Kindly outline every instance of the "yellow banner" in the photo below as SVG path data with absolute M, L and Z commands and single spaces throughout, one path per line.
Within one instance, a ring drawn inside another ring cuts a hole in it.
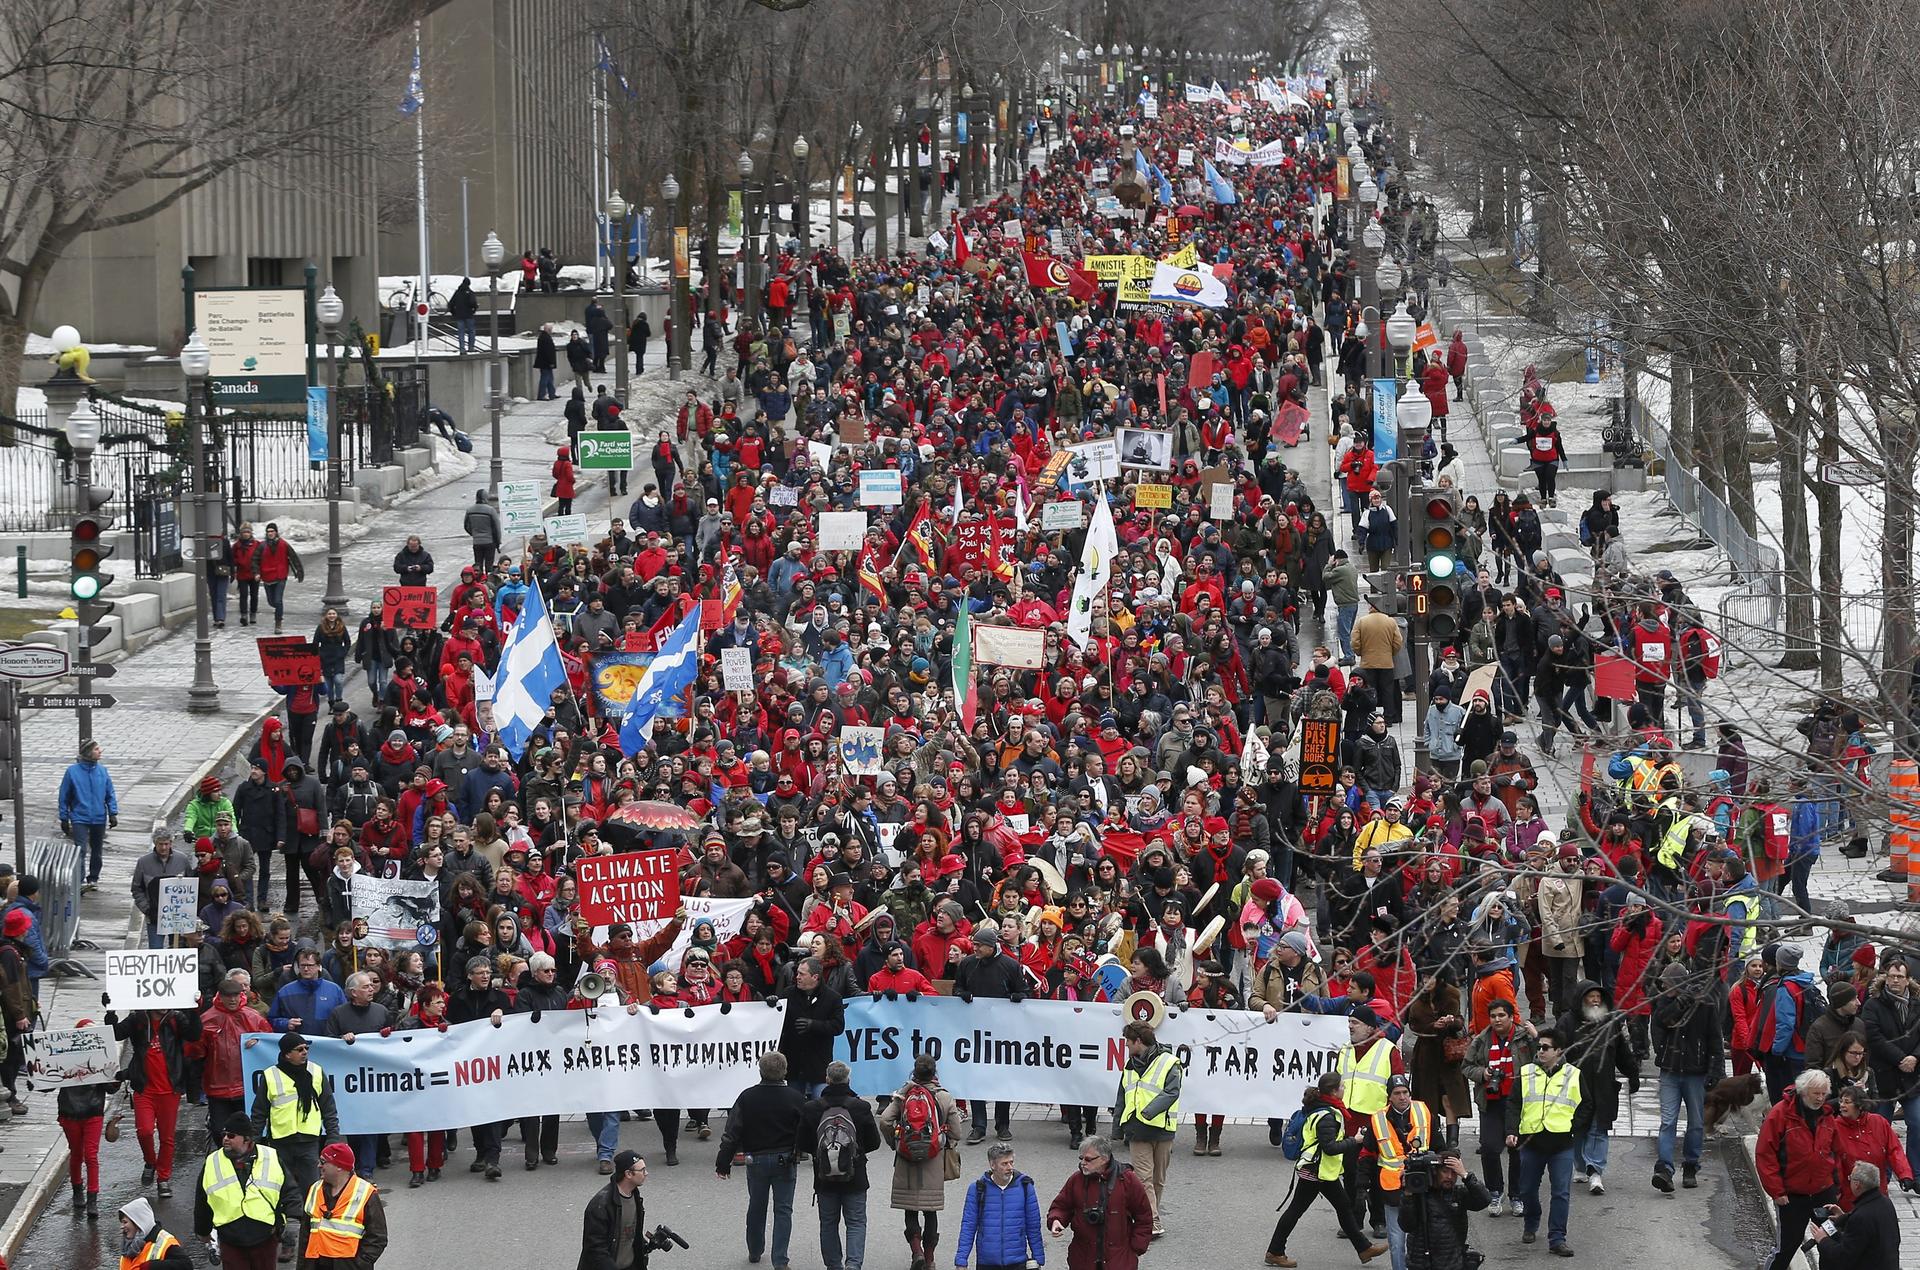
M 1166 484 L 1141 484 L 1135 488 L 1135 506 L 1139 508 L 1170 509 L 1172 505 L 1172 487 Z
M 1188 242 L 1180 250 L 1169 256 L 1163 258 L 1163 262 L 1187 269 L 1197 269 L 1200 264 L 1196 246 L 1192 242 Z
M 1349 160 L 1343 156 L 1337 159 L 1335 178 L 1335 196 L 1337 201 L 1345 201 L 1349 196 Z

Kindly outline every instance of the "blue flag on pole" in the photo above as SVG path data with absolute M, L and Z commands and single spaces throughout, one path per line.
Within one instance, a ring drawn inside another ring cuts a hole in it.
M 525 602 L 511 630 L 494 678 L 493 711 L 495 738 L 518 760 L 523 754 L 532 735 L 551 707 L 552 693 L 567 686 L 567 677 L 540 588 L 536 585 L 528 588 Z
M 413 54 L 406 90 L 398 108 L 404 115 L 413 116 L 421 110 L 424 104 L 424 93 L 421 68 L 421 53 L 416 32 L 416 44 Z
M 613 77 L 618 83 L 627 98 L 631 100 L 637 97 L 637 92 L 616 65 L 604 36 L 596 36 L 598 55 L 596 69 Z
M 1233 187 L 1218 171 L 1208 158 L 1203 160 L 1205 177 L 1213 199 L 1216 203 L 1224 205 L 1237 203 L 1237 195 Z
M 697 677 L 701 639 L 702 604 L 696 604 L 679 625 L 661 641 L 657 652 L 633 694 L 619 732 L 619 744 L 623 753 L 630 756 L 646 748 L 653 722 L 668 702 L 687 690 Z

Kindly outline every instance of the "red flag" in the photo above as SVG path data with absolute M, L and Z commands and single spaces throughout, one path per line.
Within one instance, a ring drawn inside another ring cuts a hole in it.
M 1071 272 L 1065 264 L 1050 256 L 1040 256 L 1023 252 L 1028 285 L 1033 289 L 1054 290 L 1066 288 L 1071 285 Z
M 1082 301 L 1091 301 L 1100 294 L 1100 283 L 1096 275 L 1089 271 L 1069 268 L 1067 289 L 1070 296 L 1074 299 Z
M 957 217 L 954 224 L 954 246 L 953 257 L 955 265 L 964 267 L 971 255 L 965 230 L 959 223 Z

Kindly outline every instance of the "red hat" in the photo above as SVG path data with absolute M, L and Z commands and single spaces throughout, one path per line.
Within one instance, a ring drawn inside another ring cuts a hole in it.
M 1276 879 L 1268 877 L 1264 877 L 1257 880 L 1252 884 L 1251 893 L 1254 899 L 1262 903 L 1272 903 L 1280 898 L 1283 888 L 1281 883 Z
M 13 909 L 5 914 L 4 918 L 0 920 L 0 934 L 7 938 L 21 938 L 28 934 L 32 925 L 32 918 L 25 909 Z
M 1572 842 L 1568 842 L 1561 845 L 1558 850 L 1558 858 L 1563 859 L 1578 859 L 1581 853 L 1578 845 Z
M 195 842 L 196 853 L 205 854 L 211 853 L 216 849 L 214 841 L 210 836 L 199 836 Z
M 449 787 L 446 782 L 438 778 L 433 778 L 428 781 L 423 788 L 424 795 L 430 798 L 445 793 Z
M 209 775 L 200 781 L 198 787 L 199 793 L 206 796 L 211 796 L 219 793 L 223 785 L 217 776 Z
M 1877 963 L 1877 954 L 1871 944 L 1864 944 L 1854 950 L 1851 956 L 1852 964 L 1863 967 L 1874 967 Z
M 352 1148 L 344 1142 L 333 1142 L 320 1149 L 319 1156 L 320 1161 L 351 1171 L 355 1165 L 355 1156 Z

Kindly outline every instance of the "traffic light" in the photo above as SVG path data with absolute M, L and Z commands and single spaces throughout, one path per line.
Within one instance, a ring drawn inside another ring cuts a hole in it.
M 114 547 L 105 540 L 111 521 L 109 517 L 87 513 L 77 518 L 71 530 L 70 553 L 70 593 L 74 600 L 83 603 L 93 602 L 105 590 L 111 579 L 101 572 L 102 564 L 114 553 Z
M 1431 488 L 1420 495 L 1421 521 L 1420 560 L 1414 571 L 1422 586 L 1427 632 L 1432 640 L 1443 645 L 1455 642 L 1459 628 L 1458 612 L 1460 564 L 1456 553 L 1459 527 L 1453 492 Z

